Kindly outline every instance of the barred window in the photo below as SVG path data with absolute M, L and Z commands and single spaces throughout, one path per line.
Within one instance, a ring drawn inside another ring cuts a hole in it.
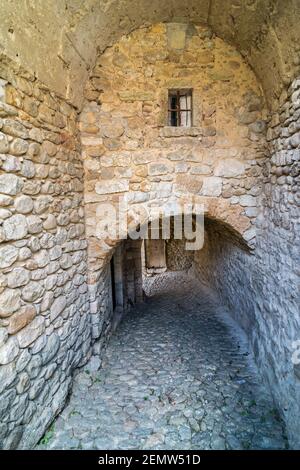
M 169 90 L 168 97 L 168 125 L 175 127 L 192 127 L 192 89 L 176 89 L 174 90 Z

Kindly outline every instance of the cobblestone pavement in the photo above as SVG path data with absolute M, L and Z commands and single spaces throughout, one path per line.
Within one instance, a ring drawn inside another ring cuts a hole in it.
M 76 375 L 69 403 L 48 431 L 37 448 L 64 449 L 278 449 L 287 447 L 282 424 L 267 392 L 260 385 L 260 380 L 245 348 L 235 333 L 221 320 L 216 307 L 209 295 L 195 291 L 191 285 L 180 283 L 181 287 L 170 291 L 170 286 L 155 295 L 129 313 L 113 336 L 105 353 L 101 369 L 93 373 L 94 359 Z

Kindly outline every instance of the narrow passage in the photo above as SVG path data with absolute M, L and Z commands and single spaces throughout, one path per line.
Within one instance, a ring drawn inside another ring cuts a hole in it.
M 93 364 L 88 364 L 76 375 L 71 396 L 66 408 L 56 420 L 37 448 L 62 449 L 284 449 L 286 442 L 282 423 L 270 397 L 264 388 L 244 346 L 232 329 L 219 318 L 216 304 L 206 292 L 190 281 L 175 283 L 171 276 L 151 288 L 157 293 L 131 311 L 124 319 L 116 332 L 112 337 L 103 358 L 101 369 L 95 372 L 91 370 Z

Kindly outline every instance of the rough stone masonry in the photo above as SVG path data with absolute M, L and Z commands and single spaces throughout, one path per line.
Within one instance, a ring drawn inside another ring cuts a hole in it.
M 299 340 L 300 322 L 297 290 L 299 274 L 298 252 L 300 127 L 299 30 L 300 6 L 298 1 L 206 1 L 194 0 L 184 7 L 180 1 L 124 2 L 117 9 L 115 2 L 65 1 L 55 7 L 25 2 L 19 8 L 5 0 L 1 9 L 0 123 L 0 446 L 5 449 L 34 447 L 64 405 L 72 384 L 73 372 L 94 354 L 100 362 L 103 350 L 121 317 L 134 302 L 142 300 L 140 247 L 115 239 L 100 240 L 97 236 L 97 207 L 107 201 L 116 205 L 121 195 L 131 208 L 144 204 L 148 208 L 194 196 L 206 206 L 205 244 L 203 250 L 193 253 L 194 276 L 210 288 L 246 332 L 260 373 L 285 421 L 290 447 L 300 448 L 300 399 L 299 364 L 292 363 L 293 343 Z M 167 126 L 168 89 L 193 88 L 193 126 L 188 129 Z M 112 265 L 117 271 L 119 292 L 117 308 L 113 309 Z M 182 253 L 177 246 L 169 249 Z

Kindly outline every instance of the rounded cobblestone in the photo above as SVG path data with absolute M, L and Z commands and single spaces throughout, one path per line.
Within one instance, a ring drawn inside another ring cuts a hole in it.
M 95 372 L 90 370 L 89 363 L 76 375 L 71 396 L 68 404 L 37 448 L 58 449 L 260 449 L 285 449 L 286 441 L 283 426 L 267 390 L 262 387 L 260 378 L 243 341 L 225 319 L 220 316 L 220 309 L 207 292 L 199 290 L 199 286 L 181 283 L 182 290 L 171 279 L 152 288 L 155 294 L 128 314 L 112 337 L 103 357 L 101 369 Z

